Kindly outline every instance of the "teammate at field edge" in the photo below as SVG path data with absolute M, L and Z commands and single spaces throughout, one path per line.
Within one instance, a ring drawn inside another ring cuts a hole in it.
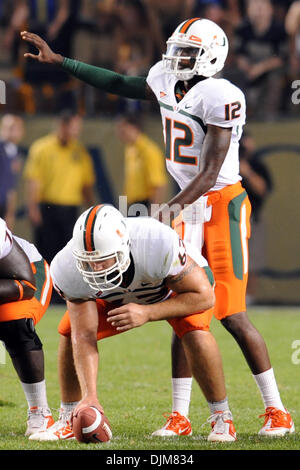
M 61 393 L 61 410 L 59 419 L 49 430 L 31 435 L 30 440 L 49 441 L 70 439 L 74 437 L 70 424 L 71 413 L 77 413 L 82 407 L 93 406 L 103 413 L 97 397 L 97 378 L 99 357 L 97 341 L 140 326 L 149 321 L 167 320 L 182 340 L 191 369 L 207 401 L 211 414 L 209 420 L 213 426 L 207 441 L 220 442 L 235 442 L 236 434 L 227 400 L 221 357 L 217 344 L 209 329 L 214 301 L 213 280 L 212 273 L 200 251 L 189 244 L 185 244 L 174 230 L 150 217 L 124 218 L 118 210 L 109 205 L 97 205 L 84 212 L 75 224 L 72 239 L 56 256 L 50 266 L 54 286 L 66 301 L 68 310 L 59 324 L 60 341 L 59 354 L 59 374 Z M 181 435 L 192 435 L 189 419 L 185 421 L 185 425 L 180 430 Z
M 25 240 L 13 235 L 2 218 L 0 218 L 0 340 L 4 342 L 20 381 L 28 404 L 28 411 L 27 428 L 24 436 L 28 437 L 37 432 L 45 430 L 54 423 L 47 401 L 44 373 L 44 358 L 42 344 L 35 330 L 35 326 L 45 313 L 50 301 L 52 290 L 52 284 L 48 265 L 34 246 Z
M 130 77 L 64 57 L 53 52 L 40 37 L 28 32 L 21 32 L 22 38 L 37 47 L 39 55 L 26 53 L 25 56 L 42 62 L 59 65 L 76 77 L 107 92 L 131 98 L 157 100 L 160 106 L 164 129 L 167 168 L 182 190 L 165 205 L 158 216 L 164 220 L 164 212 L 169 213 L 171 207 L 176 205 L 181 210 L 185 205 L 203 201 L 206 207 L 201 216 L 204 225 L 204 253 L 213 271 L 216 282 L 216 302 L 214 314 L 239 344 L 261 393 L 265 407 L 265 422 L 258 434 L 266 436 L 281 436 L 294 431 L 292 419 L 282 403 L 265 343 L 262 337 L 249 320 L 246 311 L 246 290 L 248 275 L 248 239 L 250 235 L 250 203 L 239 174 L 238 145 L 245 119 L 246 107 L 243 93 L 228 80 L 212 78 L 223 68 L 228 52 L 228 40 L 223 30 L 212 21 L 193 17 L 181 23 L 167 42 L 167 50 L 162 60 L 152 67 L 147 77 Z M 182 423 L 188 415 L 192 382 L 191 376 L 181 343 L 173 334 L 172 353 L 172 372 L 173 410 L 165 426 L 153 434 L 162 436 L 178 434 L 178 416 Z M 202 231 L 201 224 L 194 226 L 176 219 L 175 228 L 184 234 L 184 239 L 202 247 Z

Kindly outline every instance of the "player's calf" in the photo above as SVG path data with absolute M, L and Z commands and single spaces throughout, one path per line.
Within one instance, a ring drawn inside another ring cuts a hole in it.
M 28 318 L 24 318 L 4 322 L 0 322 L 0 338 L 4 343 L 7 350 L 11 358 L 15 369 L 19 377 L 28 405 L 27 429 L 24 435 L 29 436 L 37 432 L 42 431 L 53 425 L 54 421 L 47 403 L 46 388 L 44 377 L 44 359 L 41 341 L 36 333 L 32 319 Z

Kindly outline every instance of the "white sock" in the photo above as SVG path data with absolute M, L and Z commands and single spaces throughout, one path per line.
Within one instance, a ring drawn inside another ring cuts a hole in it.
M 187 378 L 172 378 L 172 412 L 178 411 L 182 416 L 188 417 L 192 386 L 192 376 Z
M 212 415 L 219 411 L 220 412 L 230 411 L 229 408 L 227 396 L 224 400 L 217 402 L 209 402 L 208 400 L 208 405 L 210 409 L 210 411 Z
M 66 413 L 70 413 L 74 410 L 76 406 L 79 402 L 77 401 L 75 402 L 61 402 L 61 410 Z
M 261 393 L 265 408 L 270 407 L 274 407 L 279 409 L 284 412 L 286 411 L 282 403 L 276 382 L 273 370 L 272 368 L 264 372 L 253 376 L 259 389 Z
M 29 408 L 34 407 L 38 407 L 49 408 L 48 405 L 46 391 L 46 384 L 44 379 L 43 381 L 36 383 L 29 384 L 21 382 L 28 405 Z

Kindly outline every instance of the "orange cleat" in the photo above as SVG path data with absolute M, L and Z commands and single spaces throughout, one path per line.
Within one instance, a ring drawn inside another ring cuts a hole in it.
M 166 424 L 160 429 L 152 433 L 152 436 L 164 437 L 181 436 L 192 436 L 192 431 L 191 424 L 189 419 L 179 413 L 175 411 L 170 414 L 171 415 L 165 414 L 163 415 L 167 420 Z
M 50 428 L 41 432 L 37 432 L 31 435 L 29 439 L 39 441 L 51 441 L 66 440 L 75 439 L 74 434 L 70 425 L 71 413 L 69 412 L 67 413 L 60 410 L 59 420 L 53 424 Z
M 284 412 L 274 407 L 267 407 L 265 413 L 258 417 L 265 417 L 264 425 L 261 429 L 258 434 L 261 436 L 270 437 L 280 437 L 286 435 L 284 434 L 293 433 L 295 430 L 294 424 L 291 417 L 291 416 L 288 412 Z

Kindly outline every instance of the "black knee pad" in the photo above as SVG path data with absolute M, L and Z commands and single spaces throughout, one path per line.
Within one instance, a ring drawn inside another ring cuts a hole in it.
M 37 351 L 42 349 L 42 344 L 35 330 L 34 324 L 32 318 L 25 318 L 23 319 L 15 320 L 4 322 L 0 322 L 0 340 L 4 342 L 7 351 L 12 358 L 16 357 L 23 353 L 31 351 Z

